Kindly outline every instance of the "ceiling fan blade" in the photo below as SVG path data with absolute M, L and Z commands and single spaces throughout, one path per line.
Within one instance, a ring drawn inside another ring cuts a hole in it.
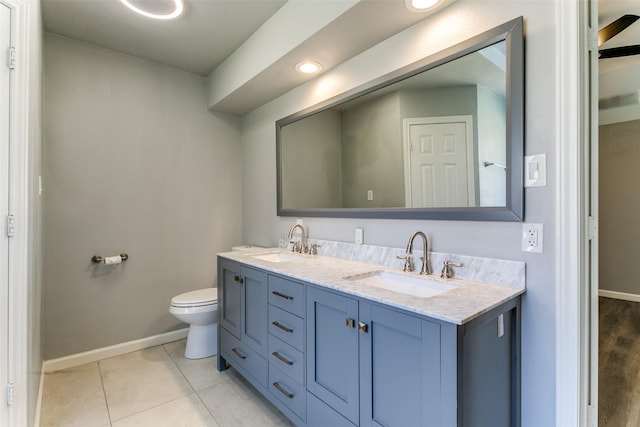
M 599 59 L 603 59 L 620 57 L 636 55 L 640 55 L 640 45 L 630 45 L 626 46 L 604 49 L 599 51 Z
M 628 14 L 621 17 L 614 21 L 610 24 L 598 31 L 598 47 L 615 36 L 632 24 L 640 18 L 640 16 Z

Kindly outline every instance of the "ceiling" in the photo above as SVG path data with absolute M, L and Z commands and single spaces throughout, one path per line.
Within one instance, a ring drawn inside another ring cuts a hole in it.
M 598 29 L 600 29 L 626 14 L 631 14 L 640 15 L 640 0 L 598 0 Z M 640 44 L 640 19 L 604 44 L 599 48 L 610 48 L 623 46 Z M 640 63 L 640 55 L 633 56 L 605 59 L 599 61 L 600 72 L 606 72 L 617 69 L 631 66 Z
M 289 5 L 286 0 L 185 0 L 185 13 L 175 20 L 161 21 L 138 16 L 116 0 L 41 0 L 43 20 L 45 31 L 180 69 L 203 76 L 208 76 L 210 87 L 216 87 L 216 80 L 225 73 L 215 71 L 219 68 L 233 69 L 234 52 L 255 48 L 258 41 L 251 37 L 254 33 L 269 36 L 267 29 L 279 22 L 281 44 L 287 44 L 287 51 L 280 53 L 278 57 L 265 59 L 277 46 L 264 45 L 251 65 L 243 57 L 243 65 L 255 68 L 226 95 L 208 103 L 209 108 L 214 111 L 243 115 L 312 78 L 295 72 L 291 63 L 299 60 L 312 58 L 321 62 L 326 71 L 387 38 L 428 17 L 431 13 L 413 13 L 404 8 L 404 0 L 343 0 L 337 4 L 334 0 L 291 0 Z M 326 10 L 344 8 L 324 23 L 292 43 L 291 39 L 296 37 L 294 30 L 301 22 L 294 22 L 295 14 L 291 12 L 308 6 L 310 10 L 317 10 L 319 2 L 325 2 Z M 130 0 L 138 4 L 168 2 L 172 0 Z M 292 35 L 288 39 L 286 30 L 290 25 Z M 445 0 L 443 7 L 456 0 Z M 223 80 L 218 86 L 228 84 Z
M 177 19 L 166 21 L 149 19 L 135 14 L 117 0 L 41 0 L 44 26 L 45 31 L 53 33 L 170 66 L 204 76 L 208 75 L 281 7 L 287 0 L 186 0 L 183 15 Z M 155 0 L 169 3 L 165 0 Z

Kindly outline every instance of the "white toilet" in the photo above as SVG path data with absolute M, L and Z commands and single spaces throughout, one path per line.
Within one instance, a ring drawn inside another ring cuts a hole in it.
M 205 358 L 217 354 L 217 329 L 218 315 L 217 288 L 206 288 L 181 294 L 172 298 L 169 312 L 182 321 L 190 324 L 185 353 L 185 357 L 189 359 L 196 359 Z

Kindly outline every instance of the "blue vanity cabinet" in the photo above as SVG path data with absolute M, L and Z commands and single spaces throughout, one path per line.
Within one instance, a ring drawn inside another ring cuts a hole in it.
M 456 426 L 456 385 L 445 383 L 447 378 L 455 379 L 456 366 L 455 345 L 456 328 L 427 320 L 378 304 L 309 286 L 307 292 L 308 353 L 307 358 L 307 388 L 317 399 L 309 399 L 309 405 L 326 405 L 357 426 Z M 453 339 L 454 348 L 442 349 L 443 333 Z M 451 361 L 443 363 L 442 358 L 450 356 Z M 327 413 L 326 407 L 318 410 Z
M 242 289 L 241 341 L 250 347 L 260 355 L 266 357 L 268 346 L 268 333 L 267 329 L 268 309 L 268 275 L 263 271 L 241 266 L 241 272 L 244 283 Z
M 434 322 L 374 303 L 359 301 L 359 323 L 360 426 L 456 426 L 456 389 L 454 384 L 456 360 L 455 349 L 442 346 L 443 340 L 455 337 L 456 326 Z
M 242 285 L 241 280 L 240 265 L 236 263 L 220 258 L 218 266 L 218 272 L 219 324 L 237 338 L 240 338 L 241 332 L 241 325 Z
M 249 380 L 255 385 L 266 386 L 268 369 L 266 357 L 268 346 L 267 320 L 268 316 L 268 287 L 267 276 L 266 272 L 223 259 L 219 259 L 218 269 L 219 309 L 219 320 L 220 330 L 218 344 L 219 351 L 218 364 L 218 370 L 225 370 L 228 362 L 241 372 L 250 376 Z
M 294 281 L 275 275 L 268 275 L 269 290 L 268 322 L 269 340 L 268 360 L 269 364 L 269 383 L 268 388 L 272 397 L 276 399 L 274 403 L 298 425 L 304 425 L 306 418 L 307 402 L 304 375 L 305 358 L 304 343 L 305 331 L 304 304 L 305 284 Z M 287 413 L 292 412 L 293 416 Z
M 297 426 L 316 427 L 393 426 L 452 427 L 520 427 L 520 297 L 515 297 L 460 325 L 422 315 L 322 286 L 219 258 L 219 343 L 218 370 L 224 370 L 230 364 Z
M 307 390 L 319 400 L 357 426 L 359 422 L 359 405 L 360 393 L 359 386 L 358 333 L 358 300 L 311 286 L 307 286 Z M 309 419 L 309 425 L 322 425 L 312 424 L 314 420 Z M 322 408 L 324 412 L 331 412 L 326 408 Z M 309 399 L 310 405 L 316 399 Z

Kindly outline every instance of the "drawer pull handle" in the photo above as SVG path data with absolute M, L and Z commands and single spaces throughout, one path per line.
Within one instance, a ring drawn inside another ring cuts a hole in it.
M 237 348 L 233 348 L 231 351 L 239 358 L 242 360 L 245 360 L 246 358 L 247 357 L 243 355 L 239 352 L 238 352 Z
M 294 298 L 294 297 L 284 294 L 278 291 L 272 291 L 272 295 L 273 294 L 281 298 L 292 301 Z
M 295 395 L 285 390 L 279 383 L 280 382 L 276 382 L 272 384 L 277 390 L 285 396 L 290 399 L 293 399 L 294 396 Z
M 234 281 L 240 284 L 242 284 L 243 283 L 243 279 L 239 276 L 235 275 L 234 277 Z
M 279 360 L 285 364 L 289 366 L 291 366 L 295 363 L 294 362 L 287 359 L 281 355 L 277 352 L 273 352 L 272 355 Z
M 292 333 L 295 331 L 283 325 L 276 321 L 273 321 L 272 324 L 276 327 L 288 333 Z
M 365 323 L 359 322 L 358 325 L 358 330 L 362 333 L 367 333 L 368 331 L 368 325 Z

